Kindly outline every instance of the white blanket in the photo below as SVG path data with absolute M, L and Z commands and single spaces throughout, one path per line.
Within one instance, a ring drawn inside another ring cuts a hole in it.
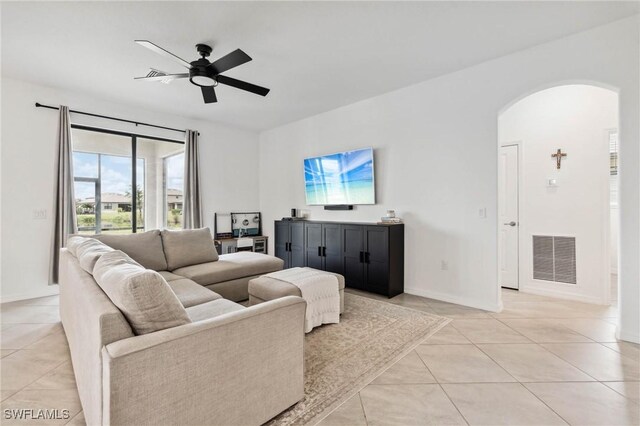
M 271 273 L 264 276 L 292 284 L 300 289 L 301 296 L 307 303 L 305 322 L 305 333 L 309 332 L 315 327 L 323 324 L 334 323 L 339 323 L 340 311 L 340 305 L 339 286 L 337 277 L 332 274 L 310 268 L 301 268 L 297 267 Z

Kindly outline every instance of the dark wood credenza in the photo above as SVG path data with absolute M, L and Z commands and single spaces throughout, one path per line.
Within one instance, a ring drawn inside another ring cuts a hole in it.
M 348 287 L 393 297 L 404 292 L 404 224 L 353 223 L 298 220 L 275 221 L 275 256 L 284 260 L 286 268 L 308 266 L 316 269 L 339 273 L 345 277 L 345 283 Z

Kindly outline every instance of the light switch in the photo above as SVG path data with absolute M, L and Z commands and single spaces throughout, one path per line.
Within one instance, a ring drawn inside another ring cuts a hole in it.
M 486 218 L 487 216 L 487 212 L 486 208 L 480 208 L 478 212 L 480 218 Z
M 557 181 L 555 178 L 550 178 L 549 177 L 547 186 L 551 187 L 555 187 L 558 186 Z
M 45 209 L 37 209 L 33 210 L 33 219 L 36 220 L 45 220 L 47 217 L 47 210 Z

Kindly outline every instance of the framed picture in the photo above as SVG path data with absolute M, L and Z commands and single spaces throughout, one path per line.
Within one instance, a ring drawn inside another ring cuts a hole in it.
M 233 237 L 260 236 L 262 235 L 261 217 L 261 212 L 231 212 L 231 230 Z

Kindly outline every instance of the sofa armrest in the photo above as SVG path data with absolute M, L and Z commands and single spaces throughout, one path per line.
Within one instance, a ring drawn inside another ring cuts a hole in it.
M 304 319 L 306 304 L 301 298 L 292 296 L 279 299 L 217 317 L 111 343 L 103 348 L 104 424 L 262 424 L 304 397 Z

